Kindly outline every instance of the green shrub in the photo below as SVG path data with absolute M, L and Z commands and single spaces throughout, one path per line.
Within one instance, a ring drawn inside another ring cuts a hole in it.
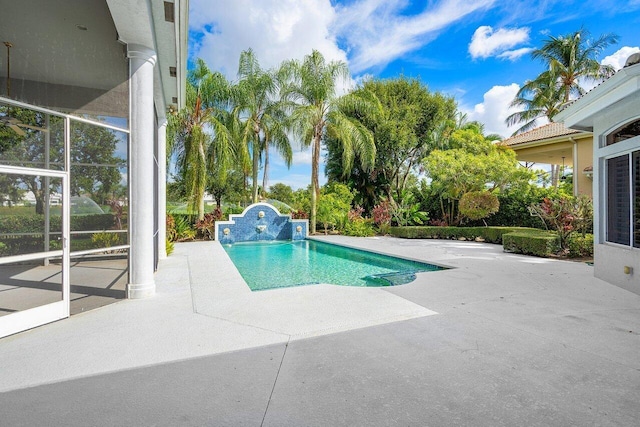
M 546 257 L 560 252 L 560 241 L 559 237 L 556 233 L 537 230 L 522 230 L 502 235 L 504 250 L 508 252 L 535 256 Z
M 0 217 L 0 234 L 5 233 L 41 233 L 44 229 L 44 215 L 4 215 Z M 96 230 L 105 230 L 114 228 L 116 217 L 112 214 L 109 213 L 105 214 L 81 215 L 72 215 L 70 218 L 71 231 Z M 50 231 L 61 231 L 61 217 L 53 214 L 50 218 Z
M 586 234 L 584 237 L 580 234 L 574 233 L 569 237 L 568 244 L 568 256 L 577 258 L 588 257 L 593 257 L 594 243 L 593 234 Z
M 375 235 L 375 231 L 373 227 L 372 220 L 368 219 L 361 218 L 357 218 L 346 222 L 344 229 L 344 234 L 348 236 L 369 237 Z
M 487 191 L 475 191 L 466 193 L 461 197 L 458 208 L 460 213 L 467 218 L 474 220 L 481 220 L 497 212 L 498 212 L 500 204 L 497 196 Z
M 489 243 L 502 243 L 502 235 L 523 229 L 529 230 L 525 228 L 515 227 L 455 227 L 451 226 L 447 227 L 431 226 L 412 226 L 410 227 L 391 227 L 389 234 L 395 237 L 415 239 L 456 239 L 464 238 L 468 240 L 472 240 L 480 238 Z
M 531 216 L 528 207 L 535 203 L 540 203 L 545 197 L 549 197 L 558 193 L 558 190 L 554 188 L 542 188 L 534 186 L 522 188 L 510 188 L 497 193 L 500 206 L 498 212 L 485 219 L 488 226 L 514 226 L 531 228 L 544 229 L 545 227 L 539 219 Z M 482 220 L 469 222 L 469 225 L 484 225 Z
M 102 233 L 94 233 L 91 237 L 91 241 L 96 244 L 97 247 L 107 247 L 116 246 L 120 244 L 120 236 L 116 233 L 100 232 Z
M 555 231 L 559 235 L 561 248 L 568 251 L 568 241 L 572 233 L 580 231 L 583 235 L 592 230 L 593 218 L 593 203 L 587 196 L 582 195 L 577 197 L 569 196 L 565 196 L 553 198 L 544 198 L 542 202 L 538 204 L 532 204 L 529 208 L 531 215 L 540 218 L 547 227 Z

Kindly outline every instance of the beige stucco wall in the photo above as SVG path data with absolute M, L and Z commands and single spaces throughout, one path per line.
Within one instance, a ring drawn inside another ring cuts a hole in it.
M 592 197 L 593 191 L 593 179 L 586 176 L 583 172 L 587 166 L 593 166 L 593 137 L 576 140 L 577 144 L 576 143 L 577 157 L 578 159 L 576 167 L 574 167 L 574 183 L 576 183 L 577 193 Z
M 535 142 L 521 146 L 512 146 L 517 156 L 520 161 L 548 164 L 562 165 L 564 156 L 564 165 L 573 167 L 574 173 L 574 181 L 577 185 L 574 194 L 582 194 L 592 197 L 593 191 L 593 180 L 585 175 L 583 171 L 585 167 L 593 165 L 593 137 L 589 136 L 580 138 L 567 136 L 562 139 L 557 139 L 546 142 Z M 577 161 L 574 168 L 574 140 L 577 157 Z

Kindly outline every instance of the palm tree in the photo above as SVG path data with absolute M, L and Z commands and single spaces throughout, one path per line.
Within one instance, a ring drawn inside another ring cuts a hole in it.
M 559 85 L 563 90 L 563 102 L 568 102 L 572 95 L 577 96 L 583 95 L 585 91 L 580 85 L 579 79 L 598 80 L 607 78 L 615 73 L 615 69 L 608 65 L 601 65 L 596 58 L 607 46 L 618 43 L 618 36 L 610 33 L 602 35 L 596 40 L 588 39 L 589 33 L 585 28 L 565 36 L 549 37 L 540 49 L 536 49 L 532 53 L 533 59 L 541 59 L 548 67 L 549 72 L 556 77 Z
M 311 207 L 310 227 L 313 234 L 316 230 L 317 200 L 319 196 L 319 173 L 321 142 L 324 136 L 328 135 L 341 142 L 343 150 L 342 161 L 345 174 L 351 170 L 355 155 L 359 156 L 364 170 L 371 170 L 375 161 L 375 146 L 372 134 L 362 123 L 346 112 L 360 111 L 364 114 L 373 114 L 381 107 L 374 99 L 365 95 L 353 93 L 337 97 L 336 87 L 339 80 L 348 78 L 350 74 L 347 65 L 341 61 L 332 61 L 327 63 L 320 52 L 313 50 L 311 54 L 306 56 L 302 62 L 295 61 L 285 64 L 285 70 L 291 71 L 292 83 L 285 91 L 286 97 L 296 103 L 291 116 L 292 126 L 295 134 L 301 138 L 303 146 L 312 146 Z
M 270 144 L 281 154 L 288 167 L 292 159 L 292 149 L 285 129 L 283 103 L 278 99 L 279 91 L 279 81 L 275 72 L 262 70 L 252 50 L 250 49 L 241 53 L 238 74 L 239 80 L 234 89 L 233 99 L 235 103 L 234 114 L 244 122 L 242 137 L 246 146 L 250 148 L 252 156 L 252 177 L 253 181 L 252 198 L 254 203 L 258 201 L 258 173 L 261 156 L 264 152 L 263 192 L 266 190 L 268 175 L 268 151 Z
M 198 58 L 195 68 L 189 72 L 186 88 L 186 106 L 168 119 L 168 150 L 177 156 L 176 168 L 186 187 L 190 208 L 197 211 L 199 219 L 204 218 L 204 194 L 207 184 L 207 168 L 212 162 L 226 165 L 238 151 L 226 125 L 227 106 L 229 93 L 229 84 L 222 74 L 211 72 L 203 60 Z
M 532 53 L 533 58 L 542 60 L 548 68 L 534 79 L 528 81 L 521 87 L 510 106 L 523 108 L 506 118 L 506 123 L 510 126 L 520 123 L 525 124 L 515 131 L 514 135 L 534 128 L 538 118 L 546 117 L 553 122 L 553 116 L 559 112 L 562 106 L 573 98 L 583 95 L 585 91 L 581 84 L 582 82 L 603 79 L 611 76 L 616 71 L 610 66 L 600 64 L 596 58 L 607 46 L 617 43 L 618 36 L 611 34 L 604 34 L 594 41 L 588 39 L 589 32 L 583 28 L 573 33 L 563 36 L 548 38 L 540 49 L 536 49 Z
M 536 79 L 527 81 L 518 91 L 515 98 L 511 102 L 510 107 L 520 107 L 521 111 L 514 113 L 507 117 L 506 123 L 509 127 L 519 123 L 525 123 L 515 131 L 513 135 L 531 130 L 537 126 L 537 118 L 546 117 L 549 121 L 553 121 L 553 116 L 559 112 L 564 102 L 564 88 L 557 84 L 558 79 L 549 71 L 545 71 L 539 75 Z

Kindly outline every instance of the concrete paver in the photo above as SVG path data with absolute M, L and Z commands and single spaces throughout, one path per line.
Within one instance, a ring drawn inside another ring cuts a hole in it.
M 217 243 L 206 242 L 177 245 L 176 253 L 162 262 L 157 276 L 158 296 L 144 300 L 128 300 L 0 340 L 0 406 L 6 425 L 263 425 L 267 426 L 382 425 L 635 425 L 640 415 L 640 297 L 594 278 L 592 267 L 582 263 L 541 259 L 503 253 L 501 246 L 470 242 L 327 236 L 325 240 L 452 266 L 452 270 L 420 274 L 411 284 L 381 289 L 360 289 L 323 285 L 251 293 Z

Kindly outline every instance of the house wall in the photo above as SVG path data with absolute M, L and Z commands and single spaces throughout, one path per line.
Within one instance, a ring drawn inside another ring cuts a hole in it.
M 576 191 L 575 190 L 576 195 L 586 195 L 592 198 L 593 192 L 593 179 L 586 176 L 583 172 L 586 167 L 593 166 L 593 139 L 591 136 L 590 138 L 580 139 L 576 141 L 577 159 L 577 163 L 574 169 L 574 180 Z
M 609 146 L 605 146 L 605 138 L 607 134 L 624 124 L 640 116 L 640 95 L 636 92 L 604 110 L 594 119 L 594 159 L 597 163 L 597 167 L 594 167 L 594 183 L 598 188 L 594 195 L 594 254 L 595 258 L 594 269 L 595 276 L 606 281 L 640 295 L 640 249 L 618 245 L 606 242 L 606 214 L 607 210 L 606 199 L 606 159 L 640 147 L 639 137 L 617 143 Z M 630 267 L 630 272 L 625 274 L 625 267 Z

